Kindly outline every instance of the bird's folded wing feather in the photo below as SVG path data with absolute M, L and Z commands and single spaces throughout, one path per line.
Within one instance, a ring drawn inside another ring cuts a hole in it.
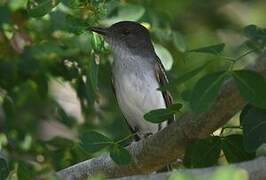
M 168 81 L 164 67 L 159 58 L 160 57 L 156 57 L 155 70 L 155 74 L 160 86 L 164 86 L 164 85 L 168 84 Z M 168 90 L 164 90 L 163 92 L 162 90 L 163 97 L 165 101 L 166 107 L 168 107 L 173 104 L 173 99 L 169 91 Z M 173 118 L 168 120 L 168 124 L 173 121 L 175 120 L 175 116 L 173 114 Z

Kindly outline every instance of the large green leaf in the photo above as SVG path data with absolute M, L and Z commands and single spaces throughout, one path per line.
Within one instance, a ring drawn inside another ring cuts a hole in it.
M 266 110 L 249 105 L 247 105 L 243 110 L 240 116 L 240 122 L 242 127 L 243 125 L 243 134 L 244 146 L 247 152 L 255 152 L 258 147 L 263 143 L 266 143 Z
M 178 103 L 170 106 L 168 108 L 156 109 L 149 112 L 144 115 L 145 120 L 146 120 L 153 123 L 160 123 L 162 122 L 170 119 L 174 117 L 172 116 L 182 108 L 182 104 Z
M 225 45 L 224 43 L 219 43 L 221 44 L 217 44 L 205 47 L 194 49 L 193 49 L 186 52 L 190 52 L 205 53 L 217 55 L 221 53 L 224 49 Z
M 209 63 L 209 62 L 206 63 L 186 73 L 182 75 L 176 79 L 175 78 L 174 83 L 179 84 L 191 79 L 192 78 L 202 71 Z
M 166 70 L 170 70 L 173 64 L 173 58 L 171 54 L 166 48 L 159 44 L 154 44 L 154 46 L 156 53 L 160 59 L 165 69 Z
M 141 5 L 126 4 L 121 6 L 120 6 L 116 15 L 115 15 L 110 18 L 106 19 L 102 21 L 102 24 L 106 24 L 104 25 L 109 26 L 120 21 L 136 21 L 138 20 L 144 15 L 145 11 L 144 7 L 140 6 Z
M 247 70 L 239 70 L 233 72 L 233 76 L 240 92 L 241 96 L 242 96 L 246 99 L 245 100 L 258 107 L 265 108 L 266 108 L 266 81 L 264 77 L 257 73 L 253 71 Z
M 0 179 L 2 180 L 3 178 L 3 180 L 8 176 L 9 172 L 8 164 L 7 164 L 6 160 L 0 157 Z
M 27 6 L 28 14 L 33 17 L 39 17 L 43 16 L 48 13 L 56 6 L 57 6 L 60 1 L 61 0 L 29 0 Z
M 206 63 L 198 67 L 197 68 L 185 73 L 184 74 L 180 76 L 175 79 L 174 79 L 169 83 L 165 85 L 160 87 L 159 89 L 158 87 L 159 90 L 164 91 L 171 88 L 171 87 L 178 86 L 176 85 L 181 84 L 193 78 L 194 77 L 204 69 L 209 63 L 209 62 Z
M 222 139 L 222 145 L 221 143 L 222 149 L 226 158 L 229 163 L 233 163 L 250 160 L 251 159 L 255 157 L 255 154 L 253 153 L 249 153 L 245 151 L 243 143 L 243 135 L 238 134 L 235 134 L 227 136 L 223 138 Z
M 224 72 L 218 72 L 210 74 L 208 74 L 200 79 L 196 84 L 194 88 L 193 89 L 190 100 L 191 102 L 191 107 L 194 112 L 204 112 L 208 110 L 215 101 L 218 95 L 220 88 L 223 83 L 229 76 L 227 72 L 223 71 Z
M 90 153 L 94 153 L 101 150 L 105 148 L 111 144 L 113 143 L 112 140 L 102 134 L 99 133 L 95 131 L 85 131 L 87 132 L 83 132 L 80 137 L 81 141 L 81 145 L 86 151 Z
M 216 165 L 220 154 L 221 148 L 221 143 L 220 138 L 216 136 L 213 136 L 206 139 L 200 140 L 199 140 L 192 144 L 187 147 L 184 159 L 184 164 L 186 167 L 193 168 L 204 167 Z
M 126 149 L 121 146 L 117 144 L 114 144 L 110 149 L 110 156 L 114 162 L 115 162 L 119 165 L 125 165 L 129 164 L 132 160 L 132 158 L 130 154 Z
M 176 48 L 181 52 L 185 52 L 186 50 L 186 45 L 185 40 L 181 33 L 177 32 L 173 32 L 173 41 Z

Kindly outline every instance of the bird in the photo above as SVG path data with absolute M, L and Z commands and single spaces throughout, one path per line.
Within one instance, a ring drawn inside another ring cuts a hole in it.
M 169 91 L 160 91 L 158 88 L 169 83 L 167 77 L 164 67 L 156 53 L 148 29 L 139 23 L 131 21 L 120 21 L 108 27 L 91 27 L 90 30 L 103 36 L 104 40 L 108 43 L 111 49 L 114 60 L 112 64 L 112 83 L 115 95 L 119 106 L 132 132 L 135 133 L 135 140 L 140 140 L 156 133 L 165 127 L 171 122 L 175 120 L 174 116 L 167 120 L 159 124 L 149 122 L 144 119 L 144 115 L 152 110 L 166 108 L 173 104 L 173 99 Z

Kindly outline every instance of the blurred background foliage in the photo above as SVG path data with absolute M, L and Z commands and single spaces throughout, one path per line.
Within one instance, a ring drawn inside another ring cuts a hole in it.
M 122 164 L 131 159 L 122 147 L 130 137 L 130 132 L 117 105 L 115 98 L 111 89 L 110 66 L 112 59 L 110 50 L 102 38 L 88 31 L 89 26 L 99 25 L 107 26 L 122 20 L 138 21 L 150 30 L 158 54 L 167 70 L 170 81 L 175 82 L 169 87 L 174 97 L 175 101 L 183 104 L 182 112 L 192 111 L 189 102 L 191 92 L 197 81 L 206 74 L 228 69 L 232 66 L 225 57 L 238 57 L 251 49 L 255 52 L 244 57 L 234 64 L 234 69 L 241 69 L 246 66 L 253 64 L 256 57 L 262 53 L 266 42 L 265 29 L 258 30 L 255 26 L 250 26 L 244 30 L 247 25 L 254 24 L 260 27 L 266 27 L 265 14 L 266 0 L 222 0 L 218 1 L 206 0 L 119 0 L 0 0 L 0 179 L 15 177 L 19 179 L 31 179 L 37 175 L 47 179 L 53 172 L 96 155 L 104 148 L 108 146 L 113 159 Z M 184 167 L 203 167 L 227 163 L 237 162 L 254 158 L 254 148 L 244 149 L 242 130 L 237 116 L 224 128 L 220 129 L 207 139 L 192 144 L 185 156 Z M 91 147 L 90 143 L 96 140 L 106 143 L 100 147 Z M 254 39 L 259 30 L 263 34 L 258 39 Z M 208 152 L 208 160 L 204 159 L 201 155 Z M 205 50 L 196 50 L 200 47 L 209 47 Z M 94 130 L 102 134 L 92 133 L 87 130 Z M 191 73 L 180 79 L 187 72 Z M 219 45 L 214 48 L 209 45 Z M 259 47 L 254 50 L 254 46 Z

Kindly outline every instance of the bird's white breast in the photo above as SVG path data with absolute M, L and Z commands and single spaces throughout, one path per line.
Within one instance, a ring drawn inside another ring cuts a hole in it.
M 143 118 L 144 114 L 152 110 L 160 108 L 165 108 L 165 102 L 161 92 L 157 90 L 159 86 L 158 82 L 156 78 L 153 65 L 144 61 L 138 57 L 129 57 L 123 61 L 116 62 L 120 64 L 114 64 L 113 67 L 114 84 L 117 98 L 119 106 L 132 129 L 138 130 L 141 136 L 152 133 L 153 134 L 158 131 L 158 124 L 150 123 Z

